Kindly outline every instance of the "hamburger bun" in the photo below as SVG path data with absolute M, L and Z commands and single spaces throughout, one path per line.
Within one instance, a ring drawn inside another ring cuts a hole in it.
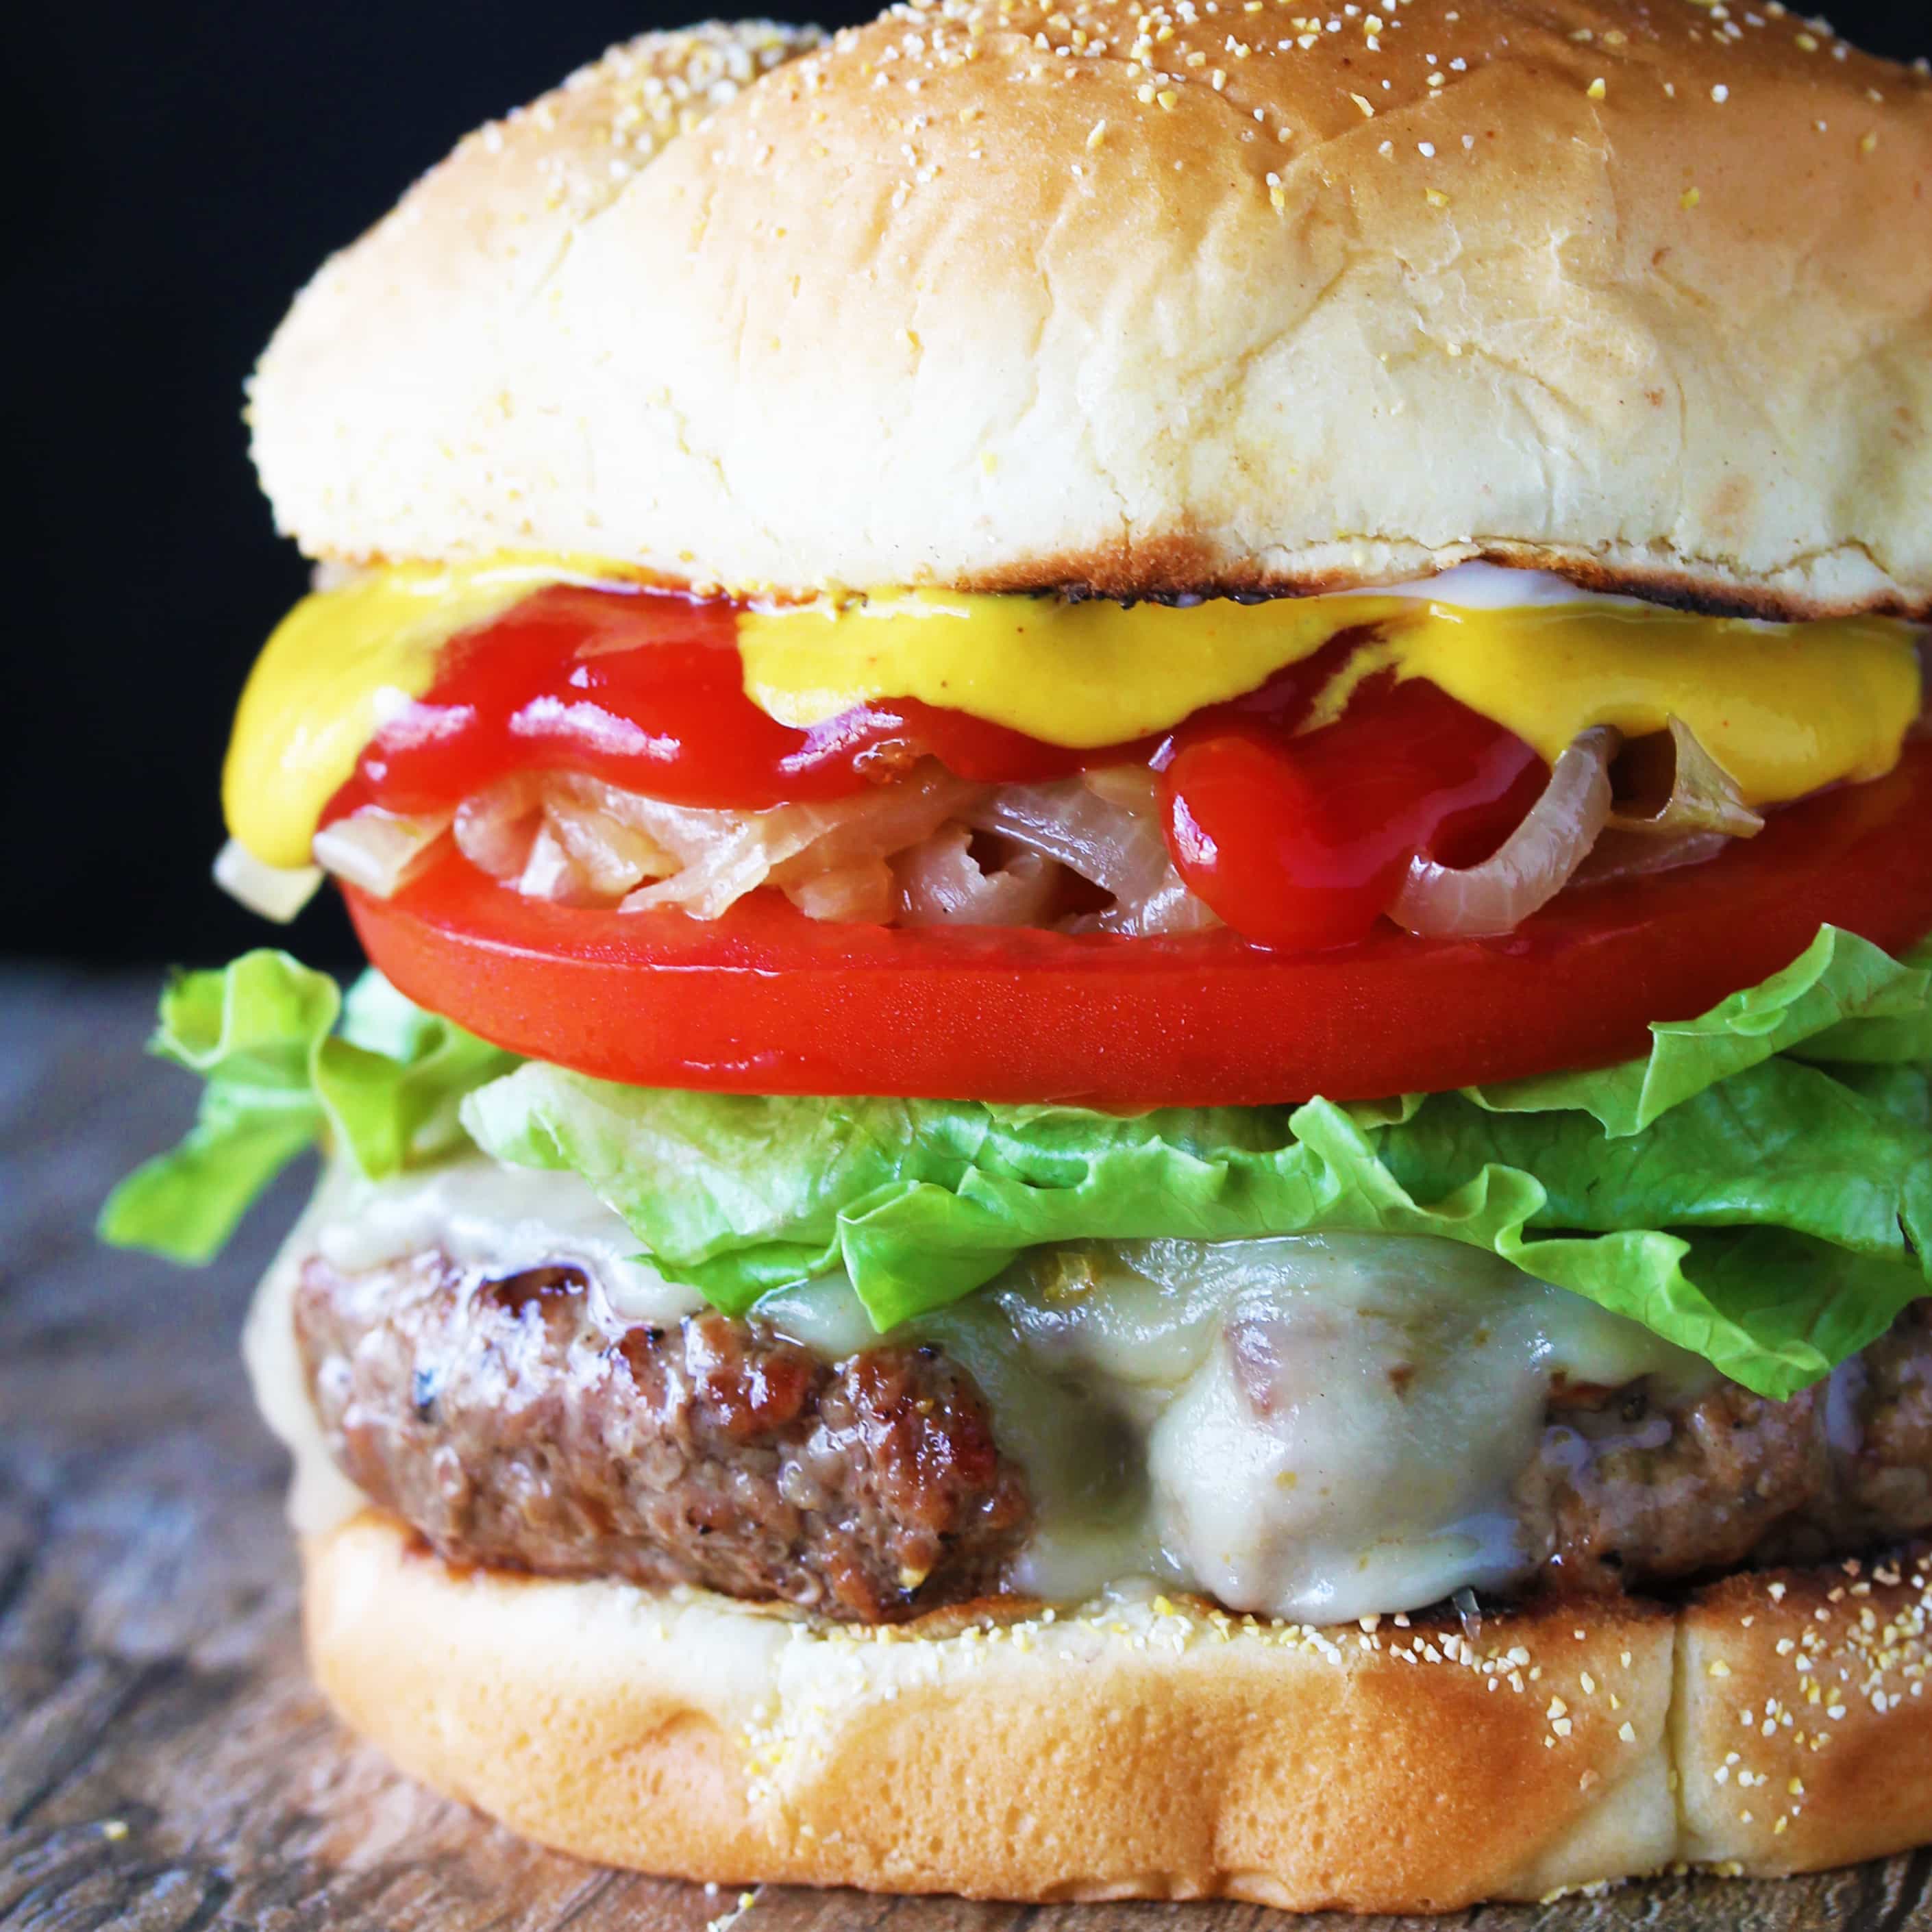
M 664 1874 L 1039 1900 L 1227 1896 L 1293 1910 L 1447 1910 L 1695 1865 L 1736 1876 L 1785 1875 L 1892 1852 L 1932 1836 L 1932 1717 L 1924 1690 L 1931 1558 L 1732 1577 L 1674 1607 L 1622 1598 L 1484 1614 L 1479 1626 L 1422 1615 L 1318 1631 L 1156 1598 L 1061 1612 L 993 1600 L 896 1627 L 855 1628 L 706 1594 L 454 1570 L 386 1517 L 367 1512 L 305 1544 L 307 1636 L 314 1672 L 344 1719 L 419 1779 L 564 1852 Z
M 1793 14 L 1628 0 L 1417 0 L 1312 16 L 1286 0 L 939 0 L 832 38 L 760 23 L 643 37 L 460 148 L 299 297 L 252 384 L 254 446 L 280 526 L 332 565 L 548 552 L 736 593 L 909 584 L 1148 596 L 1307 592 L 1420 576 L 1478 557 L 1702 608 L 1787 617 L 1932 609 L 1932 79 L 1862 56 Z M 1689 1866 L 1771 1875 L 1885 1853 L 1932 1837 L 1924 1566 L 1739 1575 L 1676 1602 L 1621 1596 L 1310 1630 L 1132 1593 L 1084 1610 L 988 1600 L 896 1628 L 856 1628 L 704 1592 L 458 1568 L 368 1510 L 305 1543 L 308 1637 L 316 1676 L 345 1718 L 422 1779 L 565 1851 L 667 1874 L 1030 1898 L 1232 1896 L 1298 1910 L 1445 1910 Z
M 252 388 L 255 453 L 281 526 L 320 559 L 448 558 L 506 549 L 583 553 L 732 590 L 928 583 L 991 589 L 1081 586 L 1112 595 L 1312 589 L 1418 575 L 1478 556 L 1714 607 L 1789 615 L 1932 608 L 1932 78 L 1860 55 L 1794 14 L 1578 0 L 1425 0 L 1316 18 L 1276 0 L 1258 10 L 946 0 L 819 41 L 770 25 L 644 36 L 460 148 L 308 286 L 266 353 Z

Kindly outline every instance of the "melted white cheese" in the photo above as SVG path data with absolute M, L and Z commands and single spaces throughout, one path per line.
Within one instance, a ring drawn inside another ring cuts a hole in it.
M 998 1282 L 892 1337 L 938 1342 L 974 1376 L 987 1400 L 1000 1446 L 1026 1468 L 1036 1529 L 1010 1577 L 1015 1587 L 1051 1600 L 1081 1600 L 1136 1576 L 1212 1595 L 1234 1609 L 1322 1623 L 1417 1608 L 1468 1588 L 1504 1586 L 1540 1558 L 1524 1542 L 1513 1491 L 1538 1451 L 1552 1378 L 1615 1386 L 1648 1374 L 1686 1394 L 1712 1378 L 1706 1365 L 1574 1295 L 1539 1283 L 1488 1253 L 1435 1240 L 1343 1234 L 1209 1244 L 1169 1241 L 1100 1244 L 1025 1259 Z M 327 1528 L 360 1500 L 328 1461 L 293 1346 L 290 1300 L 303 1260 L 317 1252 L 344 1272 L 380 1267 L 432 1248 L 499 1274 L 560 1262 L 583 1268 L 622 1320 L 668 1324 L 702 1306 L 694 1292 L 664 1282 L 638 1253 L 636 1238 L 574 1178 L 508 1168 L 475 1155 L 380 1184 L 332 1170 L 262 1284 L 244 1345 L 264 1414 L 296 1459 L 291 1514 L 304 1532 Z M 842 1276 L 765 1298 L 758 1318 L 827 1358 L 840 1358 L 879 1342 Z
M 1372 594 L 1448 604 L 1465 610 L 1495 610 L 1580 604 L 1643 608 L 1643 600 L 1586 590 L 1557 574 L 1492 565 L 1479 561 L 1466 563 L 1430 578 L 1376 588 Z
M 1525 1544 L 1512 1491 L 1537 1452 L 1552 1378 L 1614 1386 L 1650 1374 L 1685 1392 L 1710 1379 L 1706 1364 L 1578 1297 L 1540 1283 L 1487 1252 L 1434 1240 L 1340 1234 L 1206 1245 L 1175 1240 L 1093 1246 L 1072 1266 L 1024 1264 L 1006 1281 L 911 1327 L 967 1366 L 987 1396 L 1001 1446 L 1026 1467 L 1036 1526 L 1011 1580 L 1052 1600 L 1084 1598 L 1126 1576 L 1144 1575 L 1214 1596 L 1232 1608 L 1321 1623 L 1419 1607 L 1467 1588 L 1504 1586 L 1538 1560 Z M 842 1282 L 766 1298 L 759 1315 L 808 1345 L 840 1352 L 868 1340 Z
M 288 1236 L 256 1290 L 244 1328 L 242 1351 L 258 1410 L 268 1426 L 290 1454 L 292 1470 L 285 1514 L 298 1536 L 320 1536 L 355 1514 L 363 1504 L 362 1492 L 336 1468 L 313 1405 L 296 1342 L 292 1301 L 303 1262 L 315 1250 L 308 1228 L 313 1204 Z

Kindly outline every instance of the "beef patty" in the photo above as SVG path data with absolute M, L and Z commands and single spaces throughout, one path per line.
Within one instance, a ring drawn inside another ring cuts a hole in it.
M 666 1328 L 612 1322 L 581 1271 L 560 1266 L 484 1281 L 434 1255 L 370 1273 L 344 1276 L 315 1258 L 304 1265 L 294 1304 L 298 1343 L 333 1455 L 351 1480 L 453 1561 L 568 1576 L 610 1576 L 650 1585 L 691 1583 L 742 1597 L 785 1599 L 835 1618 L 874 1622 L 896 1620 L 985 1592 L 1025 1534 L 1029 1510 L 1021 1471 L 997 1450 L 984 1402 L 970 1379 L 930 1346 L 884 1346 L 832 1364 L 754 1324 L 707 1313 Z
M 1810 1563 L 1916 1534 L 1932 1526 L 1932 1301 L 1912 1304 L 1888 1333 L 1822 1382 L 1780 1402 L 1724 1382 L 1688 1406 L 1659 1404 L 1645 1382 L 1615 1390 L 1555 1391 L 1540 1456 L 1519 1489 L 1528 1520 L 1547 1525 L 1545 1582 L 1590 1592 L 1678 1580 L 1738 1566 Z
M 1024 1472 L 998 1449 L 986 1403 L 970 1376 L 933 1345 L 884 1345 L 833 1364 L 755 1324 L 707 1312 L 664 1328 L 618 1323 L 580 1270 L 560 1266 L 489 1280 L 433 1256 L 352 1276 L 310 1258 L 295 1298 L 297 1341 L 333 1455 L 351 1480 L 454 1562 L 787 1600 L 836 1619 L 887 1622 L 994 1590 L 1031 1529 Z M 1515 1487 L 1526 1555 L 1522 1590 L 1592 1592 L 1666 1586 L 1732 1568 L 1846 1556 L 1932 1528 L 1932 1303 L 1922 1303 L 1826 1382 L 1780 1403 L 1722 1382 L 1695 1400 L 1668 1400 L 1646 1381 L 1613 1389 L 1553 1387 L 1539 1450 Z

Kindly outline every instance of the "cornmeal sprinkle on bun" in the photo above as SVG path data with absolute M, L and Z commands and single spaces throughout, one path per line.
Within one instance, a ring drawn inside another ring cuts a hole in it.
M 460 150 L 310 285 L 263 359 L 253 392 L 256 454 L 282 526 L 322 558 L 443 558 L 509 548 L 591 554 L 725 587 L 1084 585 L 1112 594 L 1318 586 L 1414 575 L 1477 555 L 1790 615 L 1932 604 L 1932 86 L 1780 9 L 1435 0 L 1305 13 L 1302 2 L 953 0 L 892 12 L 829 42 L 767 26 L 644 37 Z
M 914 1626 L 855 1630 L 696 1593 L 452 1570 L 383 1518 L 366 1515 L 308 1546 L 307 1627 L 315 1670 L 344 1714 L 417 1776 L 562 1850 L 662 1873 L 1037 1899 L 1233 1896 L 1293 1910 L 1451 1910 L 1483 1898 L 1526 1898 L 1691 1864 L 1733 1876 L 1777 1876 L 1890 1852 L 1920 1840 L 1932 1816 L 1932 1712 L 1924 1697 L 1932 1579 L 1920 1561 L 1733 1577 L 1674 1610 L 1630 1600 L 1547 1606 L 1468 1621 L 1418 1614 L 1322 1630 L 1238 1617 L 1162 1596 L 1062 1612 L 1004 1603 L 939 1613 Z

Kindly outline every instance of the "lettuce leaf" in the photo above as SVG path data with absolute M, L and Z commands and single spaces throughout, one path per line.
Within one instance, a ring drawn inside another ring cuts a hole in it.
M 1763 1395 L 1786 1397 L 1880 1335 L 1926 1285 L 1932 1216 L 1932 950 L 1904 962 L 1829 928 L 1790 968 L 1690 1022 L 1654 1027 L 1649 1054 L 1617 1067 L 1374 1103 L 1103 1114 L 1080 1108 L 877 1099 L 760 1098 L 627 1088 L 506 1055 L 410 1004 L 371 974 L 343 1004 L 332 980 L 267 951 L 170 986 L 154 1049 L 208 1080 L 199 1122 L 182 1144 L 124 1182 L 103 1212 L 105 1235 L 192 1260 L 207 1257 L 280 1166 L 318 1139 L 374 1176 L 472 1139 L 500 1160 L 579 1173 L 630 1226 L 658 1266 L 728 1312 L 744 1313 L 766 1292 L 842 1269 L 880 1330 L 974 1292 L 1028 1246 L 1091 1238 L 1221 1240 L 1331 1230 L 1432 1235 L 1488 1249 L 1533 1274 L 1640 1322 Z
M 278 951 L 257 950 L 220 970 L 180 974 L 166 986 L 150 1051 L 204 1078 L 196 1124 L 176 1148 L 146 1162 L 113 1190 L 98 1223 L 102 1238 L 116 1245 L 146 1248 L 183 1262 L 205 1262 L 222 1246 L 248 1208 L 285 1166 L 320 1142 L 376 1178 L 462 1142 L 457 1106 L 464 1092 L 513 1068 L 514 1059 L 410 1004 L 375 974 L 366 974 L 345 1001 L 334 981 Z
M 1805 1042 L 1796 1049 L 1799 1057 L 1833 1064 L 1889 1065 L 1932 1061 L 1932 997 L 1916 1007 L 1901 1011 L 1847 1017 L 1846 1022 Z M 1928 939 L 1902 956 L 1904 968 L 1924 972 L 1932 978 L 1932 939 Z
M 730 1312 L 744 1313 L 764 1292 L 842 1267 L 879 1330 L 970 1294 L 1030 1246 L 1090 1238 L 1220 1240 L 1324 1230 L 1433 1235 L 1488 1248 L 1530 1273 L 1641 1322 L 1762 1394 L 1787 1396 L 1880 1334 L 1926 1284 L 1912 1252 L 1932 1230 L 1932 1136 L 1814 1070 L 1789 1066 L 1754 1095 L 1717 1094 L 1677 1126 L 1614 1140 L 1586 1114 L 1492 1114 L 1460 1096 L 1437 1096 L 1400 1126 L 1365 1125 L 1335 1105 L 1122 1120 L 1066 1108 L 998 1109 L 952 1102 L 744 1100 L 620 1088 L 534 1063 L 470 1096 L 464 1114 L 478 1142 L 502 1160 L 574 1169 L 632 1226 L 661 1268 Z M 1747 1230 L 1729 1243 L 1697 1229 Z M 1807 1124 L 1822 1103 L 1823 1132 Z
M 1793 964 L 1756 986 L 1742 989 L 1695 1020 L 1652 1024 L 1652 1047 L 1646 1056 L 1606 1070 L 1553 1074 L 1469 1090 L 1469 1098 L 1494 1111 L 1525 1113 L 1578 1108 L 1593 1116 L 1609 1135 L 1623 1137 L 1640 1132 L 1668 1111 L 1729 1078 L 1786 1052 L 1816 1059 L 1883 1061 L 1932 1059 L 1932 975 L 1921 964 L 1894 961 L 1880 948 L 1842 929 L 1826 926 Z
M 1928 974 L 1829 928 L 1792 967 L 1689 1024 L 1656 1027 L 1648 1057 L 1611 1069 L 1370 1106 L 1166 1111 L 1125 1119 L 1075 1108 L 860 1099 L 759 1099 L 625 1088 L 534 1062 L 468 1096 L 463 1118 L 479 1145 L 505 1161 L 577 1171 L 630 1224 L 660 1268 L 730 1313 L 746 1311 L 764 1293 L 842 1267 L 880 1330 L 972 1292 L 1029 1246 L 1089 1238 L 1219 1240 L 1328 1230 L 1429 1234 L 1488 1248 L 1530 1273 L 1641 1322 L 1764 1395 L 1788 1396 L 1880 1334 L 1927 1284 L 1923 1262 L 1932 1233 L 1932 1103 L 1924 1066 L 1897 1059 L 1925 1012 Z M 1794 1048 L 1843 1062 L 1828 1067 L 1794 1058 Z

